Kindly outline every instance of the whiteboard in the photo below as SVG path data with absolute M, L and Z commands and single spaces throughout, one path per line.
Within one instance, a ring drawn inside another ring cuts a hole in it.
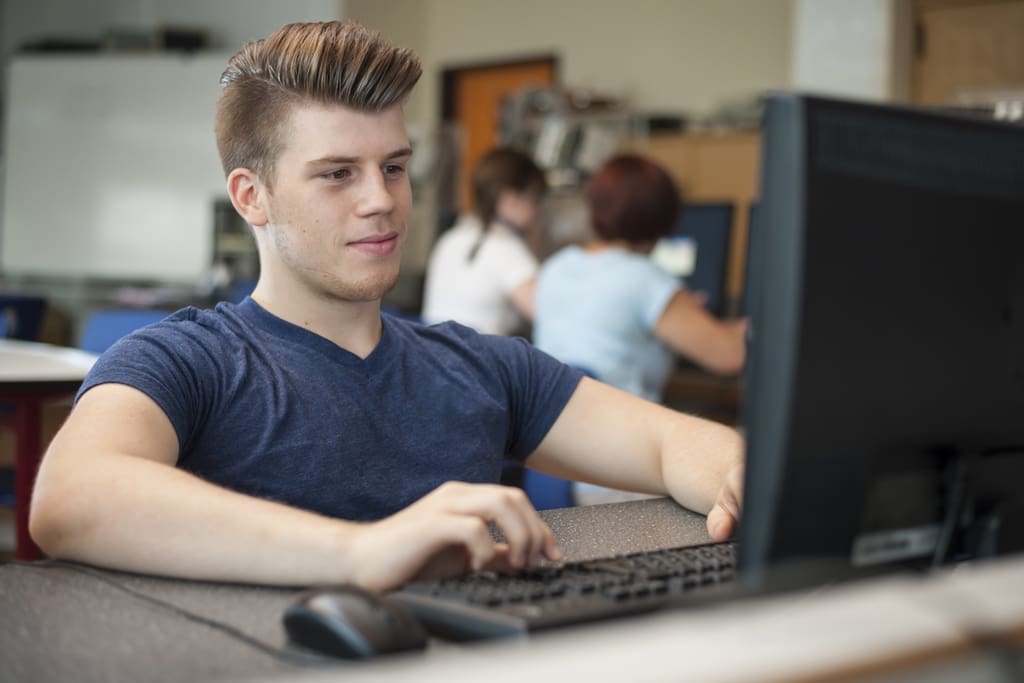
M 7 117 L 4 134 L 5 165 L 0 250 L 0 265 L 7 274 L 157 281 L 196 284 L 206 277 L 212 261 L 214 200 L 227 196 L 213 131 L 218 82 L 228 55 L 197 55 L 18 56 L 10 62 Z

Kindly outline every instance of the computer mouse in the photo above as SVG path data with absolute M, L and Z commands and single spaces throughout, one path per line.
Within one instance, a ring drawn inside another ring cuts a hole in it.
M 359 659 L 426 648 L 427 634 L 417 619 L 407 608 L 385 597 L 355 586 L 341 585 L 310 590 L 300 596 L 285 611 L 282 618 L 285 629 L 291 640 L 301 646 L 332 656 L 349 659 Z

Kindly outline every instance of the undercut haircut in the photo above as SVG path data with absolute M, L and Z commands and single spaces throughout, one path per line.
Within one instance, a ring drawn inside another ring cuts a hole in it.
M 410 50 L 394 46 L 354 20 L 287 24 L 266 38 L 247 43 L 230 59 L 220 81 L 222 92 L 217 104 L 215 131 L 218 148 L 225 176 L 238 168 L 251 169 L 269 188 L 273 182 L 275 165 L 285 145 L 285 130 L 292 107 L 303 104 L 340 105 L 362 112 L 377 113 L 403 103 L 422 73 L 421 60 Z

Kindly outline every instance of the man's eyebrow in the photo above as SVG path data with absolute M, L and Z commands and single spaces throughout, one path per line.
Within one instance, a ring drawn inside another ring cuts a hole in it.
M 328 156 L 309 161 L 307 165 L 345 164 L 356 163 L 361 160 L 357 157 L 339 156 Z M 410 156 L 413 152 L 412 148 L 406 147 L 394 151 L 388 154 L 383 159 L 390 160 L 403 157 Z
M 406 156 L 410 156 L 413 152 L 412 147 L 406 147 L 395 151 L 385 157 L 387 159 L 392 159 Z

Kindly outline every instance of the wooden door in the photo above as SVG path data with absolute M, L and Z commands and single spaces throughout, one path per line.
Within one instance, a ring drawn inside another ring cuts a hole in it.
M 500 141 L 500 113 L 503 100 L 527 87 L 548 87 L 556 84 L 557 61 L 553 56 L 535 59 L 446 70 L 443 75 L 442 118 L 445 122 L 456 124 L 462 133 L 462 144 L 459 162 L 459 176 L 457 194 L 458 210 L 467 210 L 471 205 L 470 176 L 477 161 L 483 153 Z
M 1024 90 L 1024 0 L 916 0 L 915 5 L 915 53 L 912 72 L 912 90 L 914 103 L 931 105 L 956 104 L 956 94 L 982 88 L 996 90 L 1009 89 Z

